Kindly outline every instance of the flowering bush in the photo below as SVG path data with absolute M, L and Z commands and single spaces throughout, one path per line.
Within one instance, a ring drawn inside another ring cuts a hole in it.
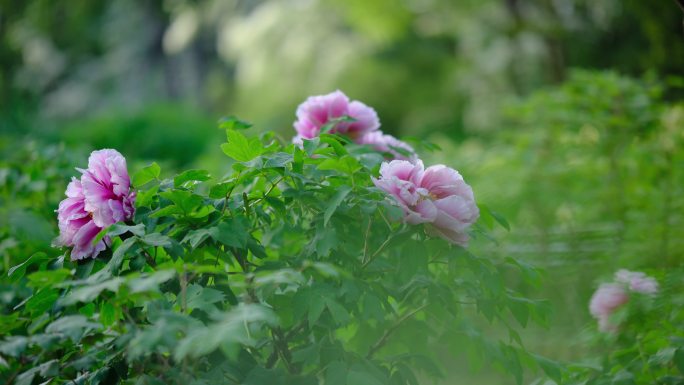
M 599 333 L 594 336 L 597 347 L 596 355 L 584 357 L 580 362 L 573 363 L 564 374 L 563 383 L 575 385 L 586 384 L 604 385 L 619 384 L 681 384 L 684 380 L 684 315 L 681 305 L 684 301 L 684 273 L 679 267 L 660 275 L 658 280 L 641 272 L 621 270 L 615 273 L 613 282 L 601 284 L 590 300 L 590 312 L 598 321 Z
M 615 326 L 610 324 L 610 317 L 614 312 L 629 301 L 629 292 L 653 295 L 658 291 L 658 286 L 656 280 L 640 272 L 634 272 L 623 269 L 615 273 L 615 282 L 601 284 L 592 297 L 590 303 L 590 313 L 599 321 L 599 329 L 602 331 L 616 331 Z
M 302 384 L 420 384 L 423 378 L 441 377 L 443 366 L 467 360 L 471 365 L 499 368 L 522 383 L 524 367 L 540 368 L 555 380 L 562 375 L 557 363 L 525 351 L 514 321 L 524 328 L 532 320 L 544 324 L 548 314 L 545 302 L 527 298 L 504 282 L 513 275 L 529 286 L 538 284 L 539 272 L 515 258 L 491 259 L 474 255 L 465 248 L 469 238 L 486 241 L 487 228 L 476 224 L 479 214 L 492 226 L 498 216 L 477 207 L 472 189 L 456 170 L 441 165 L 424 168 L 421 160 L 388 160 L 394 153 L 351 142 L 380 125 L 373 109 L 337 94 L 312 98 L 298 109 L 299 144 L 280 144 L 270 132 L 256 137 L 246 134 L 249 124 L 233 118 L 222 121 L 228 140 L 221 147 L 232 163 L 232 172 L 216 178 L 204 170 L 191 169 L 166 178 L 154 163 L 128 176 L 125 159 L 114 150 L 94 151 L 80 179 L 72 179 L 57 210 L 63 254 L 56 258 L 50 249 L 32 255 L 8 271 L 9 280 L 23 283 L 27 289 L 11 298 L 12 313 L 1 318 L 7 334 L 0 344 L 4 382 L 26 384 L 50 381 L 55 383 Z M 507 330 L 508 338 L 494 337 L 486 330 L 491 322 Z

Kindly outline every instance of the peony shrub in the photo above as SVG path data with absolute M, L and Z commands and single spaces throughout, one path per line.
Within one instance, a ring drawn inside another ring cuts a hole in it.
M 591 315 L 598 320 L 598 326 L 600 331 L 617 331 L 617 326 L 610 323 L 610 318 L 615 312 L 629 301 L 630 297 L 630 292 L 651 295 L 657 294 L 658 289 L 658 285 L 656 280 L 642 272 L 633 272 L 625 269 L 621 269 L 615 273 L 614 282 L 601 284 L 592 297 L 590 301 L 589 307 Z
M 598 322 L 598 332 L 592 336 L 594 345 L 594 354 L 583 357 L 576 362 L 570 363 L 567 370 L 563 372 L 562 383 L 571 385 L 590 384 L 602 385 L 621 384 L 681 384 L 684 380 L 684 317 L 681 305 L 684 300 L 684 272 L 680 267 L 668 269 L 654 277 L 644 273 L 621 269 L 615 273 L 612 281 L 601 283 L 590 300 L 589 312 Z
M 220 124 L 228 139 L 221 147 L 231 171 L 220 177 L 199 169 L 164 174 L 156 162 L 129 175 L 125 158 L 114 150 L 94 151 L 79 179 L 72 179 L 57 210 L 59 257 L 51 249 L 32 255 L 8 272 L 10 280 L 25 282 L 31 293 L 14 305 L 12 333 L 0 342 L 0 354 L 4 364 L 3 381 L 19 383 L 134 384 L 417 384 L 444 376 L 443 367 L 465 362 L 473 367 L 497 368 L 521 384 L 525 367 L 559 380 L 562 373 L 557 363 L 526 351 L 517 330 L 531 322 L 545 323 L 549 312 L 544 301 L 526 297 L 521 291 L 537 286 L 539 273 L 523 261 L 476 256 L 469 248 L 475 242 L 487 242 L 487 233 L 500 217 L 477 205 L 473 190 L 456 170 L 444 165 L 423 166 L 422 160 L 401 150 L 413 149 L 395 141 L 379 148 L 362 138 L 379 131 L 380 122 L 372 108 L 338 93 L 310 98 L 297 109 L 295 144 L 279 143 L 273 133 L 250 134 L 248 123 L 229 117 Z M 508 337 L 495 336 L 487 331 L 492 323 L 507 331 Z M 504 284 L 513 277 L 516 287 Z

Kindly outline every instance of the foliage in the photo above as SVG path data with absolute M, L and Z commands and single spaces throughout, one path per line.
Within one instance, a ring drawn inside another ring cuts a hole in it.
M 328 133 L 304 142 L 302 147 L 281 145 L 269 132 L 253 138 L 243 122 L 224 121 L 228 141 L 221 148 L 233 162 L 230 174 L 216 179 L 204 170 L 188 170 L 167 178 L 156 163 L 138 170 L 132 178 L 139 195 L 134 223 L 117 223 L 104 230 L 114 243 L 96 259 L 81 263 L 70 262 L 67 254 L 54 258 L 54 252 L 25 243 L 5 266 L 13 294 L 3 297 L 2 329 L 10 333 L 0 342 L 3 381 L 24 384 L 47 381 L 101 384 L 111 383 L 372 384 L 414 384 L 443 375 L 442 363 L 466 359 L 472 367 L 496 367 L 512 375 L 518 384 L 523 381 L 523 367 L 539 367 L 556 380 L 562 374 L 556 362 L 526 352 L 517 329 L 533 321 L 544 324 L 548 317 L 548 303 L 530 299 L 505 284 L 507 276 L 516 276 L 532 285 L 539 284 L 539 272 L 521 260 L 484 258 L 429 236 L 419 227 L 400 223 L 401 212 L 371 182 L 383 157 Z M 482 207 L 486 224 L 475 229 L 476 242 L 486 241 L 487 227 L 504 220 Z M 9 164 L 7 168 L 18 174 L 25 170 L 25 164 Z M 500 337 L 491 335 L 490 328 L 495 325 L 506 333 Z M 12 185 L 5 184 L 5 198 L 13 194 Z
M 659 279 L 663 284 L 657 297 L 633 295 L 627 306 L 619 310 L 612 318 L 620 326 L 613 332 L 594 336 L 594 343 L 602 346 L 602 354 L 596 357 L 589 357 L 571 365 L 564 383 L 569 384 L 603 385 L 614 384 L 681 384 L 684 380 L 684 312 L 681 307 L 684 300 L 682 293 L 682 270 L 679 268 L 662 275 Z

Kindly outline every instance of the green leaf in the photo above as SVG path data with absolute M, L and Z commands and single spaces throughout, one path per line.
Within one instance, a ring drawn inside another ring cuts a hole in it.
M 134 245 L 137 247 L 136 243 L 138 239 L 134 237 L 127 239 L 120 245 L 114 251 L 111 259 L 108 264 L 109 271 L 115 274 L 118 273 L 120 267 L 123 261 L 126 254 Z
M 350 318 L 348 311 L 341 305 L 337 302 L 331 299 L 326 299 L 326 305 L 336 323 L 339 325 L 344 325 L 348 323 Z
M 503 227 L 508 231 L 510 231 L 510 225 L 506 219 L 500 214 L 494 211 L 490 211 L 491 214 L 494 219 Z
M 307 364 L 313 363 L 317 360 L 320 355 L 320 345 L 314 343 L 307 345 L 300 349 L 296 350 L 292 352 L 292 361 L 296 363 L 301 362 Z
M 70 305 L 79 302 L 87 303 L 92 301 L 99 297 L 102 292 L 106 290 L 111 292 L 116 293 L 123 282 L 123 278 L 116 277 L 106 280 L 102 282 L 94 284 L 90 284 L 75 288 L 65 297 L 60 302 L 62 305 Z
M 253 255 L 258 258 L 261 259 L 267 258 L 268 256 L 266 252 L 264 247 L 256 240 L 252 237 L 247 238 L 247 247 L 252 254 Z
M 350 116 L 346 115 L 338 117 L 329 119 L 321 128 L 320 131 L 321 134 L 325 134 L 329 133 L 332 129 L 336 127 L 338 123 L 347 122 L 354 122 L 357 120 L 356 119 Z
M 227 116 L 229 117 L 224 117 L 220 119 L 219 124 L 219 129 L 232 130 L 244 130 L 253 127 L 251 123 L 240 119 L 234 116 Z
M 224 153 L 230 157 L 240 162 L 248 162 L 261 154 L 263 148 L 261 142 L 255 138 L 249 139 L 239 132 L 234 130 L 227 130 L 228 142 L 221 145 L 221 148 Z
M 336 193 L 328 203 L 326 209 L 324 213 L 324 226 L 326 226 L 331 216 L 333 215 L 337 208 L 348 194 L 352 191 L 350 186 L 341 186 Z
M 338 239 L 337 234 L 333 226 L 329 228 L 321 229 L 317 231 L 313 241 L 316 253 L 320 256 L 327 256 L 330 252 L 338 243 Z
M 67 269 L 61 268 L 63 269 L 49 270 L 42 270 L 34 272 L 27 276 L 28 280 L 27 286 L 35 288 L 50 287 L 65 280 L 67 278 L 71 276 L 71 271 Z
M 146 244 L 152 246 L 170 247 L 172 244 L 171 238 L 165 235 L 158 233 L 150 233 L 152 234 L 147 234 L 140 238 L 141 241 Z
M 334 170 L 351 176 L 362 167 L 359 162 L 351 156 L 346 155 L 338 159 L 330 158 L 325 160 L 318 165 L 318 169 L 323 170 Z
M 174 270 L 158 270 L 153 273 L 144 275 L 133 279 L 127 282 L 127 285 L 131 293 L 154 292 L 158 292 L 161 284 L 175 277 L 176 273 Z
M 99 319 L 103 326 L 108 327 L 113 325 L 117 321 L 118 321 L 121 315 L 119 309 L 115 307 L 109 302 L 102 302 L 101 307 L 100 305 Z
M 510 301 L 508 305 L 511 311 L 518 322 L 523 328 L 526 327 L 529 319 L 529 310 L 528 303 L 522 299 L 514 297 L 509 297 Z
M 673 361 L 675 365 L 680 372 L 680 373 L 684 374 L 684 349 L 680 348 L 675 351 L 673 358 Z
M 347 375 L 348 371 L 347 367 L 343 362 L 339 361 L 334 361 L 329 363 L 325 370 L 325 385 L 347 385 Z M 361 383 L 356 384 L 361 385 Z
M 218 199 L 225 198 L 234 186 L 234 182 L 224 182 L 211 186 L 209 193 L 209 197 L 213 199 Z
M 28 338 L 21 336 L 9 336 L 0 343 L 0 353 L 13 357 L 19 357 L 23 353 L 26 348 L 28 344 Z
M 159 189 L 160 185 L 155 185 L 149 189 L 145 190 L 140 190 L 137 192 L 136 203 L 135 201 L 137 207 L 149 207 L 151 204 Z
M 363 303 L 363 315 L 368 318 L 373 318 L 380 322 L 384 321 L 385 315 L 382 305 L 382 302 L 374 294 L 367 293 L 363 298 L 362 305 Z
M 203 229 L 192 230 L 187 233 L 181 242 L 182 243 L 189 243 L 192 249 L 196 248 L 209 237 L 212 235 L 213 228 L 208 229 L 202 228 Z
M 33 254 L 25 261 L 20 264 L 10 268 L 8 272 L 8 276 L 14 279 L 20 278 L 24 276 L 26 271 L 26 268 L 35 263 L 38 263 L 52 259 L 44 252 L 38 252 Z
M 318 147 L 320 143 L 320 141 L 319 137 L 315 137 L 311 139 L 303 139 L 303 148 L 306 153 L 308 156 L 312 156 L 314 152 Z
M 223 222 L 216 226 L 209 229 L 209 234 L 212 238 L 221 243 L 228 246 L 238 248 L 246 248 L 248 237 L 248 232 L 243 221 L 242 217 L 234 217 L 233 219 L 225 222 Z
M 115 223 L 99 232 L 95 239 L 91 242 L 94 244 L 98 243 L 107 235 L 111 237 L 118 236 L 125 233 L 130 232 L 137 236 L 143 236 L 145 232 L 145 228 L 143 224 L 133 225 L 135 226 L 126 225 L 122 223 Z
M 46 288 L 36 293 L 28 299 L 25 304 L 25 310 L 34 315 L 43 313 L 53 306 L 53 304 L 58 300 L 59 294 L 57 290 Z
M 349 140 L 342 136 L 331 134 L 322 133 L 319 136 L 320 141 L 329 145 L 333 148 L 337 156 L 342 156 L 348 153 L 347 151 L 341 142 L 348 143 Z
M 210 353 L 220 347 L 225 348 L 234 348 L 237 343 L 249 346 L 253 346 L 255 342 L 249 331 L 250 325 L 259 325 L 263 324 L 276 325 L 276 318 L 272 311 L 264 306 L 253 304 L 241 304 L 222 314 L 217 322 L 204 328 L 195 328 L 180 341 L 174 352 L 175 359 L 180 361 L 185 357 L 199 357 Z
M 19 319 L 19 312 L 15 312 L 8 315 L 4 315 L 0 314 L 0 329 L 8 333 L 14 329 L 22 325 L 26 322 L 24 319 Z
M 554 361 L 541 356 L 535 354 L 531 354 L 537 363 L 542 369 L 547 376 L 553 380 L 558 384 L 560 384 L 562 375 L 561 374 L 561 368 L 560 364 Z
M 171 190 L 160 193 L 160 196 L 169 200 L 174 203 L 174 204 L 183 214 L 187 215 L 194 211 L 202 205 L 203 201 L 202 197 L 193 193 L 189 191 L 183 190 Z
M 208 171 L 204 170 L 196 169 L 185 171 L 174 178 L 174 187 L 177 188 L 188 184 L 187 182 L 194 182 L 188 185 L 191 185 L 199 182 L 203 182 L 212 179 Z
M 188 311 L 192 311 L 194 309 L 199 309 L 209 314 L 211 314 L 218 310 L 213 304 L 223 301 L 225 297 L 223 293 L 215 289 L 210 288 L 206 288 L 200 285 L 192 284 L 186 290 L 186 304 Z
M 160 172 L 161 170 L 159 165 L 155 161 L 153 163 L 145 167 L 133 174 L 132 179 L 132 183 L 137 189 L 153 180 L 159 179 Z
M 347 373 L 347 378 L 346 385 L 359 385 L 361 384 L 366 385 L 384 385 L 386 384 L 374 376 L 370 373 L 362 370 L 362 368 L 356 366 Z
M 46 333 L 62 333 L 68 336 L 72 341 L 77 342 L 88 331 L 94 329 L 98 329 L 101 325 L 88 321 L 87 318 L 81 315 L 70 315 L 59 318 L 50 324 L 45 329 Z
M 303 290 L 298 291 L 293 300 L 293 305 L 297 314 L 301 316 L 306 315 L 309 325 L 313 326 L 320 317 L 326 306 L 326 297 L 322 295 L 322 291 L 319 289 L 308 288 Z

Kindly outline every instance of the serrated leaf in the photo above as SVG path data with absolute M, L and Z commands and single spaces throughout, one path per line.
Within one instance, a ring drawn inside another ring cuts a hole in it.
M 230 157 L 240 162 L 246 162 L 251 160 L 258 156 L 262 153 L 262 143 L 256 138 L 249 139 L 239 132 L 234 130 L 228 130 L 227 132 L 228 142 L 221 145 L 221 148 L 224 153 Z
M 199 169 L 193 169 L 185 171 L 178 175 L 174 179 L 174 187 L 177 188 L 187 184 L 187 182 L 193 182 L 197 183 L 206 181 L 212 179 L 208 171 Z
M 204 241 L 211 236 L 212 232 L 212 228 L 208 229 L 202 228 L 203 229 L 192 230 L 188 232 L 181 242 L 182 243 L 190 243 L 191 248 L 195 249 Z
M 192 284 L 186 289 L 186 304 L 188 311 L 192 311 L 194 309 L 199 309 L 209 314 L 216 311 L 218 309 L 213 304 L 223 301 L 225 297 L 223 293 L 215 289 L 210 288 L 206 288 L 200 285 Z
M 228 246 L 238 248 L 245 248 L 248 240 L 248 232 L 240 216 L 224 222 L 223 222 L 216 226 L 209 229 L 209 234 L 212 238 L 221 243 Z
M 306 315 L 309 325 L 314 325 L 321 315 L 326 305 L 326 297 L 323 296 L 320 290 L 310 288 L 308 289 L 301 290 L 295 295 L 293 305 L 299 314 L 302 316 Z
M 330 200 L 327 204 L 326 209 L 324 213 L 324 226 L 326 226 L 330 218 L 344 199 L 351 191 L 351 186 L 342 186 Z
M 171 238 L 165 235 L 158 233 L 150 233 L 152 234 L 147 234 L 140 238 L 141 242 L 151 246 L 156 246 L 167 247 L 171 246 L 172 242 Z
M 133 174 L 132 178 L 132 185 L 138 188 L 148 183 L 153 180 L 158 179 L 161 171 L 160 167 L 155 161 L 153 163 L 145 167 Z

